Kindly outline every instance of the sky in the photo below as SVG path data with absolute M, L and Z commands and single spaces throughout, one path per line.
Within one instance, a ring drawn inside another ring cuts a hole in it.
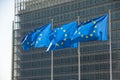
M 11 65 L 12 57 L 11 59 L 12 55 L 12 22 L 14 19 L 14 0 L 0 0 L 0 80 L 11 80 Z

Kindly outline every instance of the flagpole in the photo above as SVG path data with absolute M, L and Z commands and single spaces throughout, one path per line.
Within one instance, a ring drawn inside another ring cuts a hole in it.
M 51 51 L 51 80 L 53 80 L 53 51 Z M 52 27 L 53 30 L 53 19 L 51 19 Z
M 112 54 L 111 41 L 111 10 L 109 8 L 109 53 L 110 57 L 109 55 L 110 61 L 110 80 L 112 80 Z
M 80 75 L 81 71 L 80 68 L 81 70 L 80 65 L 80 42 L 78 42 L 78 80 L 81 80 L 81 73 Z M 78 26 L 80 23 L 79 24 L 80 21 L 80 16 L 78 16 Z

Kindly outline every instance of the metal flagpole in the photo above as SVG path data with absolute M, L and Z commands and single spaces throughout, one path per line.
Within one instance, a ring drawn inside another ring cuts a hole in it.
M 53 51 L 51 51 L 51 80 L 53 80 Z M 53 30 L 53 19 L 51 19 L 52 27 Z
M 78 42 L 78 80 L 81 80 L 81 75 L 80 72 L 81 74 L 80 68 L 81 70 L 80 65 L 80 42 Z M 80 16 L 78 16 L 78 26 L 80 21 Z
M 14 22 L 13 20 L 12 27 L 12 72 L 11 70 L 12 74 L 11 72 L 12 76 L 11 75 L 12 78 L 10 79 L 14 80 L 14 61 L 15 57 L 14 54 L 15 56 L 14 51 L 14 37 L 15 39 L 14 34 L 15 36 L 14 31 Z
M 112 80 L 112 54 L 111 41 L 111 10 L 109 10 L 109 53 L 110 57 L 109 55 L 110 61 L 110 80 Z

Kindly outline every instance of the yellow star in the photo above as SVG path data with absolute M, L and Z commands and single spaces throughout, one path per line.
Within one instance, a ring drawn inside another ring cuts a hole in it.
M 36 41 L 36 44 L 38 44 L 38 41 Z
M 93 30 L 93 33 L 96 33 L 96 30 Z
M 56 31 L 57 30 L 53 31 L 56 32 Z
M 94 34 L 90 34 L 90 37 L 94 36 L 92 35 Z
M 96 24 L 96 21 L 93 21 L 93 24 Z
M 63 35 L 66 37 L 67 37 L 67 34 Z
M 77 33 L 80 34 L 80 32 Z
M 85 37 L 88 38 L 88 36 Z
M 85 35 L 81 35 L 82 39 L 84 36 Z
M 97 28 L 97 26 L 94 26 L 94 28 Z
M 38 40 L 41 40 L 41 38 L 38 38 Z
M 61 46 L 62 45 L 65 43 L 61 42 Z
M 66 32 L 66 30 L 63 30 L 63 32 Z
M 64 28 L 61 27 L 60 29 L 62 30 Z
M 42 34 L 39 35 L 42 36 Z
M 58 46 L 60 45 L 56 43 L 56 46 Z
M 64 41 L 66 41 L 66 38 L 64 38 Z

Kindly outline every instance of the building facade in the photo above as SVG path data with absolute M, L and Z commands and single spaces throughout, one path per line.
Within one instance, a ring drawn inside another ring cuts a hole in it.
M 26 51 L 22 50 L 21 45 L 21 41 L 24 36 L 29 32 L 36 28 L 41 26 L 49 22 L 53 19 L 53 28 L 57 27 L 63 24 L 67 23 L 71 21 L 77 21 L 77 17 L 80 16 L 80 22 L 83 22 L 89 20 L 89 19 L 97 17 L 106 13 L 108 13 L 108 10 L 111 9 L 111 16 L 112 38 L 112 72 L 113 80 L 120 80 L 120 0 L 15 0 L 15 15 L 13 27 L 13 51 L 12 56 L 13 54 L 12 65 L 12 80 L 51 80 L 51 52 L 45 53 L 46 48 L 31 48 L 30 50 Z M 110 61 L 109 54 L 109 41 L 91 41 L 93 42 L 88 42 L 80 43 L 80 62 L 81 80 L 110 80 L 110 64 L 109 59 Z M 78 80 L 78 49 L 70 48 L 65 48 L 67 49 L 62 49 L 54 51 L 53 54 L 53 80 Z

